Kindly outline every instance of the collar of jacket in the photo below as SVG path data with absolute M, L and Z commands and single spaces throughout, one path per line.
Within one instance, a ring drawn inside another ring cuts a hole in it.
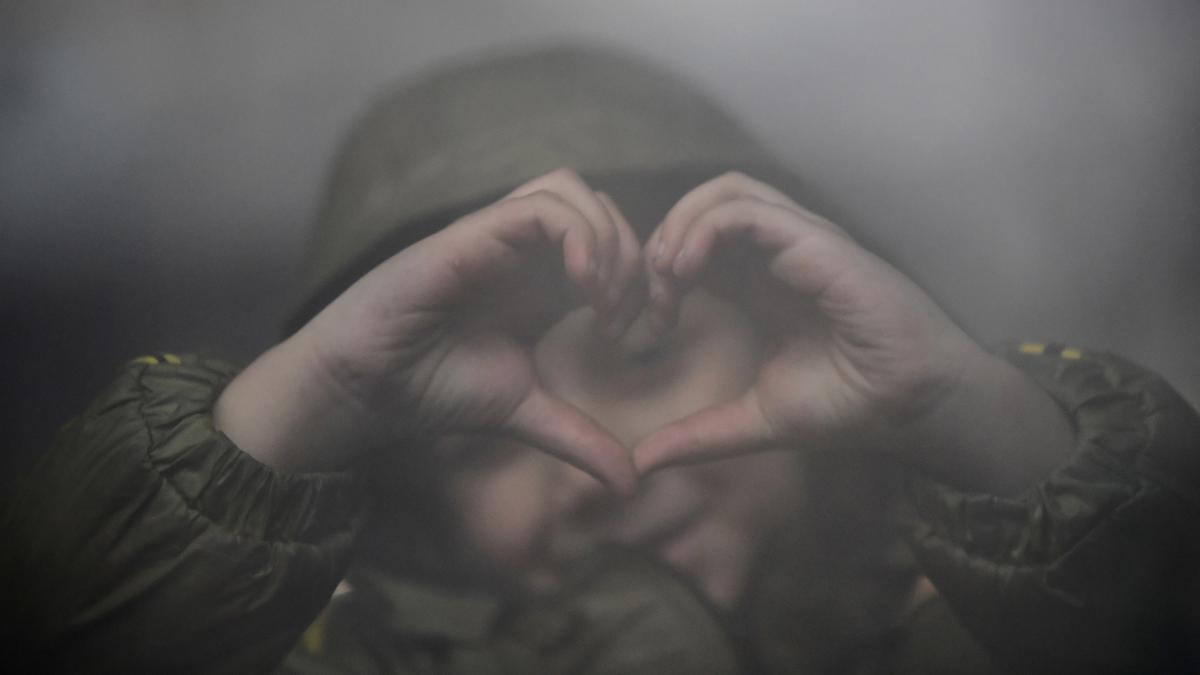
M 519 670 L 566 673 L 743 672 L 744 663 L 719 615 L 684 578 L 639 552 L 614 548 L 595 557 L 569 576 L 558 593 L 511 600 L 495 594 L 438 588 L 402 580 L 379 568 L 357 567 L 349 578 L 355 593 L 370 593 L 377 613 L 368 624 L 393 635 L 386 643 L 441 645 L 445 653 L 483 663 L 514 663 Z
M 484 642 L 493 632 L 503 603 L 499 594 L 444 588 L 408 581 L 371 566 L 359 565 L 353 572 L 351 583 L 355 592 L 368 593 L 382 601 L 387 610 L 385 616 L 380 617 L 390 630 L 404 635 L 460 643 Z

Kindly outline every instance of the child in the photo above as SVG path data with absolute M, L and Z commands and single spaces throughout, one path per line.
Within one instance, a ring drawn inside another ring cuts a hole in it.
M 706 99 L 671 77 L 618 56 L 552 49 L 448 69 L 384 98 L 358 126 L 338 159 L 310 258 L 305 307 L 292 334 L 240 372 L 206 358 L 163 355 L 138 359 L 56 442 L 7 513 L 29 637 L 39 658 L 83 668 L 254 671 L 278 666 L 301 672 L 697 672 L 1023 668 L 1096 670 L 1198 665 L 1186 637 L 1196 622 L 1200 421 L 1160 380 L 1118 359 L 1057 346 L 1024 344 L 1001 358 L 978 347 L 914 283 L 799 202 L 796 181 Z

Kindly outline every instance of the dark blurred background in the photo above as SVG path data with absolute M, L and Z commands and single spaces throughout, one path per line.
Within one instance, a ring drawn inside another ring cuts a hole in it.
M 658 60 L 704 85 L 797 167 L 819 193 L 924 284 L 983 343 L 1038 338 L 1121 352 L 1164 372 L 1194 404 L 1200 400 L 1200 127 L 1200 6 L 1195 0 L 911 0 L 905 3 L 832 0 L 546 0 L 328 3 L 315 0 L 187 3 L 0 1 L 0 346 L 3 359 L 5 474 L 84 404 L 127 358 L 153 351 L 203 351 L 245 363 L 276 339 L 330 155 L 342 131 L 379 87 L 448 57 L 517 43 L 586 41 L 610 44 Z

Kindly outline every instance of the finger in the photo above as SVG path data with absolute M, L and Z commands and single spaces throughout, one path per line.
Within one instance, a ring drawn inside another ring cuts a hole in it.
M 651 329 L 658 334 L 666 333 L 675 327 L 678 323 L 683 297 L 686 291 L 676 279 L 669 275 L 656 275 L 655 284 L 648 318 Z
M 691 191 L 677 202 L 651 237 L 646 248 L 646 256 L 653 264 L 647 265 L 651 293 L 650 306 L 651 324 L 661 333 L 677 323 L 680 302 L 690 284 L 674 280 L 671 262 L 678 254 L 683 245 L 684 234 L 692 223 L 707 210 L 723 202 L 735 199 L 751 197 L 790 209 L 815 220 L 820 218 L 805 210 L 783 192 L 738 172 L 728 172 L 706 182 Z M 828 227 L 837 230 L 836 226 L 826 222 Z
M 611 218 L 616 225 L 619 241 L 617 262 L 606 300 L 609 311 L 602 319 L 602 329 L 607 337 L 614 339 L 624 333 L 627 328 L 641 311 L 645 303 L 644 287 L 639 277 L 641 270 L 641 248 L 631 227 L 613 200 L 606 193 L 598 192 L 597 196 L 608 211 Z
M 588 473 L 621 494 L 631 494 L 638 477 L 630 455 L 624 446 L 578 409 L 550 395 L 539 388 L 535 388 L 512 414 L 505 425 L 507 430 L 520 440 L 559 458 Z
M 769 423 L 758 405 L 756 396 L 752 390 L 740 398 L 702 410 L 659 429 L 640 442 L 633 450 L 633 460 L 640 474 L 675 465 L 709 461 L 772 447 L 776 445 Z
M 451 226 L 447 233 L 454 238 L 448 242 L 450 266 L 455 273 L 473 281 L 492 281 L 497 270 L 514 270 L 525 262 L 525 250 L 541 242 L 547 242 L 561 248 L 564 267 L 568 277 L 576 284 L 590 291 L 596 291 L 598 270 L 597 247 L 594 230 L 582 213 L 556 193 L 544 190 L 500 201 L 465 217 Z
M 739 172 L 728 172 L 706 182 L 691 191 L 678 201 L 667 214 L 659 228 L 662 235 L 656 251 L 659 269 L 664 272 L 669 270 L 667 260 L 676 256 L 682 245 L 682 234 L 689 224 L 705 212 L 723 202 L 750 197 L 794 211 L 820 227 L 843 236 L 849 236 L 840 227 L 801 206 L 784 193 L 773 187 Z
M 647 287 L 647 303 L 646 310 L 648 323 L 652 331 L 659 334 L 664 333 L 676 324 L 679 312 L 679 304 L 682 298 L 682 294 L 669 270 L 664 273 L 657 268 L 653 252 L 657 250 L 660 241 L 661 229 L 655 231 L 644 245 L 642 259 L 644 276 Z
M 639 271 L 637 278 L 633 284 L 634 290 L 626 294 L 614 309 L 596 325 L 601 334 L 606 340 L 615 341 L 619 339 L 626 333 L 646 307 L 646 296 L 644 279 Z
M 617 237 L 608 305 L 615 306 L 631 284 L 637 273 L 640 260 L 640 247 L 637 238 L 627 220 L 610 196 L 602 192 L 595 192 L 596 196 L 606 211 L 610 220 L 614 225 L 614 232 Z
M 613 275 L 619 250 L 617 226 L 611 217 L 608 210 L 594 192 L 574 170 L 560 169 L 534 179 L 517 188 L 510 196 L 515 197 L 524 196 L 540 190 L 547 190 L 558 194 L 582 213 L 595 231 L 598 261 L 597 280 L 601 288 L 608 287 Z M 607 291 L 603 291 L 595 300 L 598 309 L 604 309 Z
M 850 238 L 849 234 L 838 225 L 801 205 L 785 193 L 774 187 L 759 180 L 742 173 L 734 171 L 725 174 L 723 185 L 728 187 L 728 192 L 716 201 L 727 201 L 743 196 L 748 196 L 795 211 L 815 224 L 834 233 Z
M 709 262 L 719 239 L 745 238 L 766 254 L 768 270 L 793 290 L 819 297 L 838 277 L 858 267 L 865 253 L 850 241 L 784 207 L 754 199 L 744 198 L 721 203 L 701 215 L 682 235 L 678 254 L 670 261 L 670 268 L 678 283 L 686 288 Z

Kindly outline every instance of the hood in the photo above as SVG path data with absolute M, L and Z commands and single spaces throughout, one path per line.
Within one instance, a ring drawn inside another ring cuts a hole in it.
M 560 167 L 572 167 L 584 176 L 730 169 L 773 174 L 781 173 L 762 147 L 705 95 L 677 77 L 623 54 L 594 48 L 560 47 L 494 54 L 438 69 L 384 93 L 353 126 L 336 157 L 304 264 L 300 305 L 288 328 L 297 328 L 365 271 L 399 249 L 447 224 L 452 218 L 492 201 L 526 180 Z

